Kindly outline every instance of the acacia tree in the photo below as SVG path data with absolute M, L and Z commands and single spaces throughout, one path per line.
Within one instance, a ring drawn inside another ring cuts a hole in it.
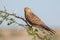
M 32 26 L 28 24 L 30 23 L 26 22 L 28 21 L 23 18 L 16 15 L 15 13 L 11 14 L 8 12 L 7 11 L 5 7 L 4 6 L 4 10 L 0 10 L 0 18 L 3 18 L 0 20 L 0 24 L 5 20 L 6 21 L 11 20 L 6 24 L 9 25 L 10 25 L 14 23 L 18 24 L 20 26 L 24 27 L 27 31 L 27 33 L 33 36 L 32 40 L 36 40 L 36 36 L 37 37 L 41 40 L 52 40 L 52 38 L 51 34 L 45 35 L 43 37 L 39 36 L 38 31 L 37 29 L 32 28 Z M 16 21 L 14 18 L 10 18 L 9 16 L 14 16 L 16 18 L 23 20 L 26 24 L 27 25 L 21 24 L 17 22 Z M 45 31 L 43 29 L 41 30 L 44 35 L 45 33 Z M 25 28 L 25 26 L 26 26 L 26 27 Z

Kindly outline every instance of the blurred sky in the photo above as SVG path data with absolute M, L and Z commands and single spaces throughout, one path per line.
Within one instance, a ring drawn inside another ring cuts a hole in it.
M 30 7 L 35 14 L 44 21 L 47 25 L 51 26 L 55 26 L 59 28 L 60 26 L 60 0 L 0 0 L 0 9 L 4 9 L 4 5 L 5 5 L 7 10 L 9 11 L 7 12 L 13 13 L 11 12 L 16 12 L 17 15 L 20 16 L 24 17 L 24 8 L 26 7 Z

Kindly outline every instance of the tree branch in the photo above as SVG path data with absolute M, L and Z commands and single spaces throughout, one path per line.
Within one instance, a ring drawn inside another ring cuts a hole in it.
M 24 21 L 27 25 L 25 26 L 33 27 L 29 25 L 27 21 L 23 18 L 15 15 L 16 14 L 11 14 L 5 11 L 0 11 L 0 15 L 2 13 L 8 14 L 8 17 L 10 15 L 20 19 Z M 18 24 L 20 23 L 15 22 Z

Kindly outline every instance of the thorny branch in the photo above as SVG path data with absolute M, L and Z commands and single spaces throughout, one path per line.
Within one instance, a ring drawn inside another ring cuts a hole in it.
M 24 26 L 27 26 L 31 27 L 25 19 L 21 17 L 17 16 L 15 15 L 17 14 L 11 14 L 5 11 L 0 11 L 0 14 L 3 13 L 7 14 L 9 16 L 10 15 L 20 19 L 24 21 L 27 25 Z M 14 22 L 18 24 L 20 23 Z
M 24 21 L 27 25 L 24 26 L 26 26 L 33 27 L 29 25 L 27 21 L 23 18 L 18 16 L 15 15 L 17 14 L 12 14 L 8 13 L 6 7 L 4 5 L 4 11 L 0 11 L 0 15 L 2 13 L 8 14 L 8 16 L 11 15 Z M 15 22 L 18 24 L 20 23 Z

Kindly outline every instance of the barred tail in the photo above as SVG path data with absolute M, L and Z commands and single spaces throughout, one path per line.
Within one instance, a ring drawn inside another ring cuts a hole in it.
M 42 28 L 46 30 L 51 32 L 51 33 L 55 34 L 55 31 L 50 28 L 47 26 L 41 26 Z

